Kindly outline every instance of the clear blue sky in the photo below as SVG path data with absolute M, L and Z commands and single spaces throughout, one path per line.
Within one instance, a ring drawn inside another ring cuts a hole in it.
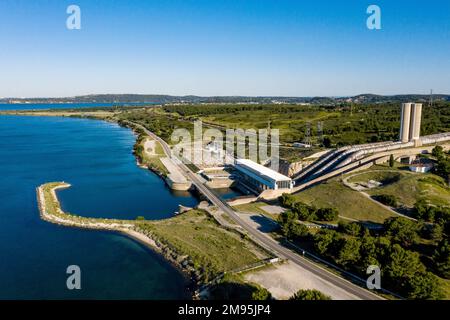
M 0 97 L 65 96 L 98 93 L 140 93 L 214 95 L 230 95 L 339 96 L 363 93 L 393 94 L 408 93 L 428 93 L 432 87 L 435 92 L 450 93 L 450 0 L 395 0 L 379 1 L 343 0 L 339 1 L 265 0 L 50 0 L 0 0 Z M 82 29 L 74 31 L 66 30 L 66 7 L 71 4 L 79 5 L 82 12 Z M 378 4 L 382 11 L 382 30 L 373 31 L 366 28 L 366 9 L 371 4 Z

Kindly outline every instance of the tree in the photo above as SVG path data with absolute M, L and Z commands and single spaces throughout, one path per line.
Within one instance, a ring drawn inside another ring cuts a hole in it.
M 362 237 L 361 241 L 360 250 L 360 259 L 358 265 L 361 266 L 361 272 L 366 272 L 367 268 L 371 265 L 380 265 L 380 264 L 377 258 L 377 247 L 375 238 L 367 234 L 366 234 Z
M 361 233 L 362 227 L 358 222 L 354 222 L 348 223 L 349 222 L 340 221 L 338 225 L 338 229 L 343 232 L 353 236 L 357 236 Z
M 278 222 L 282 225 L 283 225 L 292 221 L 298 220 L 298 217 L 296 213 L 295 213 L 291 210 L 287 210 L 283 212 L 278 216 Z
M 323 144 L 325 148 L 330 148 L 332 144 L 332 142 L 330 138 L 329 137 L 325 137 L 323 140 Z
M 426 221 L 433 222 L 434 220 L 434 207 L 429 205 L 425 199 L 420 199 L 420 200 L 416 202 L 414 206 L 415 212 L 415 217 L 418 219 Z
M 434 263 L 437 271 L 438 271 L 441 276 L 447 279 L 450 279 L 450 245 L 447 239 L 440 241 L 434 253 L 433 258 Z
M 309 236 L 309 232 L 308 228 L 304 225 L 300 223 L 294 222 L 292 228 L 291 233 L 292 231 L 292 236 L 296 239 L 300 239 Z
M 314 220 L 314 217 L 316 216 L 312 216 L 311 212 L 311 208 L 305 204 L 304 204 L 300 202 L 297 202 L 293 204 L 292 210 L 296 213 L 299 220 L 306 221 Z
M 407 286 L 410 280 L 416 276 L 417 274 L 421 274 L 425 272 L 425 266 L 421 262 L 419 258 L 419 253 L 403 249 L 399 244 L 395 244 L 391 247 L 387 263 L 384 269 L 384 273 L 390 281 L 390 282 L 395 289 L 403 293 L 407 291 Z
M 338 210 L 334 208 L 321 208 L 317 210 L 316 213 L 318 220 L 323 221 L 332 221 L 336 220 L 339 215 Z
M 418 274 L 413 277 L 408 281 L 406 290 L 407 292 L 408 298 L 412 299 L 429 300 L 438 300 L 444 298 L 440 285 L 438 278 L 430 272 L 424 272 Z
M 442 146 L 435 146 L 432 151 L 432 155 L 436 158 L 439 159 L 444 156 L 444 154 Z
M 359 239 L 355 238 L 351 238 L 347 239 L 345 238 L 341 238 L 338 243 L 337 248 L 337 253 L 336 262 L 344 266 L 349 264 L 353 264 L 361 259 L 360 253 L 360 249 L 361 243 Z
M 386 237 L 378 237 L 375 239 L 376 253 L 377 260 L 379 260 L 381 264 L 387 264 L 390 260 L 391 245 L 392 246 L 390 239 Z
M 443 227 L 442 225 L 436 223 L 432 225 L 428 225 L 424 224 L 422 228 L 423 230 L 424 237 L 431 240 L 438 242 L 442 240 L 444 234 Z
M 398 201 L 396 197 L 392 195 L 384 194 L 379 195 L 375 196 L 376 200 L 388 206 L 395 207 L 399 206 L 398 205 Z
M 283 223 L 282 223 L 281 227 L 281 231 L 284 237 L 288 238 L 286 239 L 291 239 L 292 237 L 292 225 L 295 223 L 292 221 L 287 221 Z
M 322 230 L 314 236 L 314 247 L 317 252 L 321 254 L 326 254 L 331 244 L 337 239 L 338 235 L 335 231 L 331 230 Z
M 281 205 L 282 206 L 287 208 L 291 208 L 296 201 L 297 201 L 293 195 L 285 193 L 283 193 L 282 196 L 281 196 L 278 198 Z
M 437 164 L 435 168 L 436 174 L 442 177 L 443 178 L 444 178 L 447 182 L 450 176 L 450 160 L 446 158 L 443 157 L 439 159 Z
M 437 146 L 433 149 L 432 153 L 434 157 L 435 156 L 437 160 L 437 165 L 435 166 L 435 170 L 436 174 L 440 176 L 446 180 L 449 184 L 450 186 L 450 160 L 447 155 L 443 152 L 443 148 L 441 146 Z
M 269 300 L 272 298 L 271 293 L 266 289 L 261 287 L 257 287 L 259 288 L 253 292 L 252 295 L 252 300 Z
M 445 227 L 446 223 L 447 225 L 450 221 L 450 208 L 446 207 L 439 207 L 435 209 L 434 216 L 434 221 L 438 224 L 444 227 Z
M 290 300 L 331 300 L 331 297 L 328 296 L 317 290 L 313 289 L 311 290 L 300 290 L 293 295 L 293 296 L 288 299 Z
M 393 241 L 402 244 L 402 246 L 407 247 L 417 242 L 418 238 L 418 226 L 416 222 L 402 217 L 394 217 L 386 220 L 384 224 L 385 231 L 386 235 L 390 236 Z
M 395 166 L 395 162 L 394 157 L 391 153 L 389 160 L 389 165 L 390 167 L 394 167 Z
M 304 225 L 292 220 L 290 220 L 282 225 L 282 232 L 285 237 L 289 239 L 295 240 L 303 238 L 308 236 L 309 234 L 308 228 Z

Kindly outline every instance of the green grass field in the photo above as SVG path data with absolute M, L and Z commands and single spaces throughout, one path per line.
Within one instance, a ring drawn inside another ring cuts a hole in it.
M 418 174 L 403 170 L 391 169 L 387 169 L 378 167 L 374 167 L 375 169 L 368 170 L 368 172 L 360 174 L 349 179 L 350 182 L 365 182 L 372 180 L 382 182 L 383 186 L 367 190 L 370 195 L 375 195 L 388 194 L 397 197 L 400 203 L 407 207 L 412 208 L 418 200 L 424 199 L 433 204 L 450 206 L 450 189 L 445 185 L 445 181 L 440 177 L 433 174 Z
M 250 241 L 238 233 L 223 228 L 211 217 L 207 213 L 197 210 L 192 210 L 183 214 L 170 219 L 158 221 L 148 221 L 140 224 L 142 228 L 147 230 L 154 234 L 160 241 L 170 247 L 181 256 L 189 256 L 196 269 L 202 269 L 205 274 L 210 278 L 219 273 L 242 267 L 259 261 L 268 257 L 267 254 L 260 249 Z
M 317 185 L 295 194 L 295 197 L 299 200 L 307 204 L 315 206 L 319 208 L 328 207 L 335 207 L 339 212 L 340 216 L 361 221 L 381 223 L 386 219 L 393 216 L 391 212 L 378 205 L 358 192 L 352 190 L 344 185 L 337 179 L 332 179 L 327 182 Z
M 140 143 L 143 148 L 144 152 L 142 152 L 142 158 L 143 164 L 144 164 L 157 171 L 165 175 L 169 173 L 168 171 L 160 159 L 161 157 L 165 157 L 165 154 L 162 147 L 159 142 L 155 141 L 155 146 L 154 155 L 150 155 L 149 153 L 145 151 L 145 142 L 151 139 L 144 139 L 144 140 L 140 142 Z
M 264 216 L 273 220 L 277 220 L 278 216 L 278 214 L 272 214 L 265 211 L 260 207 L 263 206 L 267 206 L 268 204 L 264 202 L 258 201 L 257 202 L 239 205 L 232 207 L 236 210 L 243 213 L 253 213 L 260 214 Z
M 307 111 L 299 113 L 289 114 L 290 113 L 270 114 L 263 110 L 253 111 L 241 111 L 238 113 L 226 113 L 210 116 L 200 117 L 205 121 L 209 123 L 214 123 L 228 128 L 257 129 L 263 129 L 267 128 L 269 119 L 270 120 L 272 128 L 280 130 L 280 137 L 282 142 L 291 142 L 299 140 L 304 134 L 307 122 L 315 123 L 313 122 L 326 121 L 331 122 L 335 119 L 341 116 L 338 112 L 312 111 Z
M 268 204 L 264 203 L 265 202 L 254 202 L 252 203 L 245 204 L 234 206 L 233 208 L 238 211 L 246 213 L 245 212 L 264 214 L 263 215 L 267 213 L 262 209 L 260 207 Z

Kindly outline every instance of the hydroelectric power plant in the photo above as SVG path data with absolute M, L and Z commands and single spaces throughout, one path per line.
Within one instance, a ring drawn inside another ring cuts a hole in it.
M 425 153 L 430 153 L 434 146 L 440 145 L 446 150 L 450 149 L 450 132 L 448 132 L 425 136 L 421 136 L 422 103 L 402 103 L 399 141 L 391 141 L 348 146 L 329 151 L 320 158 L 293 177 L 296 187 L 292 190 L 295 192 L 338 175 L 355 171 L 366 169 L 375 164 L 383 163 L 388 161 L 391 155 L 397 160 L 410 163 L 415 159 L 418 154 Z

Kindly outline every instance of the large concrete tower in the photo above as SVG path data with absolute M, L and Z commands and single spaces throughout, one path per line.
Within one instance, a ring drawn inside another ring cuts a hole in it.
M 402 106 L 401 118 L 400 137 L 399 136 L 400 141 L 405 143 L 409 141 L 410 132 L 411 114 L 411 109 L 412 103 L 403 103 Z
M 410 141 L 415 141 L 419 140 L 420 136 L 421 123 L 422 111 L 422 104 L 413 104 L 412 107 L 411 114 L 410 131 L 410 135 L 409 137 Z

